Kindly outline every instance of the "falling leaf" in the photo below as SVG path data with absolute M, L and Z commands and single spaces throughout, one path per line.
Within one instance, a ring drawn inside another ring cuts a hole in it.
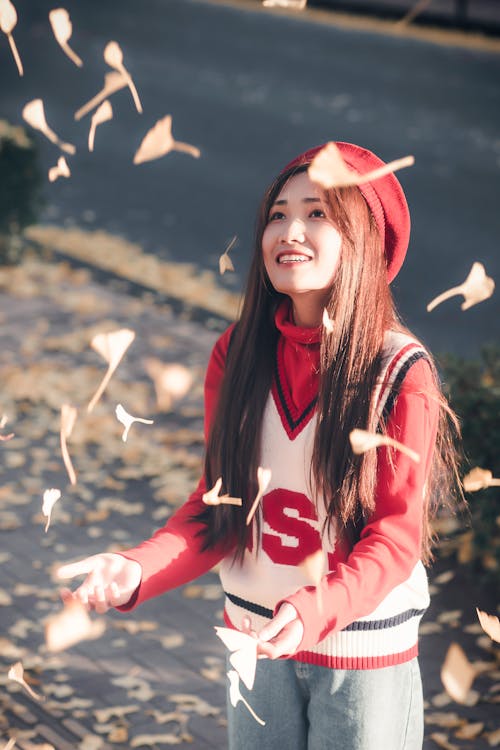
M 47 520 L 45 528 L 45 532 L 47 532 L 50 524 L 51 516 L 52 509 L 54 505 L 61 497 L 61 493 L 59 489 L 53 488 L 44 491 L 43 495 L 42 512 L 47 518 Z
M 82 67 L 83 63 L 79 56 L 72 50 L 68 44 L 68 42 L 72 35 L 72 24 L 67 11 L 63 8 L 58 8 L 49 12 L 49 19 L 55 38 L 65 53 L 78 67 Z
M 123 57 L 122 50 L 116 41 L 110 41 L 106 46 L 104 52 L 104 59 L 107 64 L 121 74 L 126 83 L 129 87 L 138 112 L 142 114 L 142 106 L 135 86 L 130 75 L 123 65 Z
M 308 174 L 311 180 L 326 189 L 337 187 L 360 185 L 371 182 L 399 169 L 410 166 L 414 164 L 414 156 L 408 156 L 388 163 L 383 166 L 364 174 L 360 174 L 350 169 L 345 162 L 337 145 L 330 141 L 325 147 L 320 150 L 311 163 L 308 169 Z
M 4 442 L 12 439 L 15 435 L 14 433 L 10 433 L 6 435 L 0 435 L 0 442 Z M 6 425 L 8 421 L 8 417 L 4 414 L 1 418 L 0 421 L 0 429 L 3 429 Z
M 235 245 L 237 240 L 236 234 L 231 240 L 226 248 L 224 252 L 219 259 L 219 266 L 220 274 L 223 275 L 227 271 L 235 271 L 234 266 L 228 254 L 229 252 Z
M 403 18 L 396 22 L 397 27 L 401 26 L 401 27 L 409 24 L 427 7 L 431 4 L 432 0 L 417 0 L 413 7 L 407 12 Z
M 387 446 L 395 448 L 406 455 L 416 463 L 420 462 L 420 455 L 403 444 L 387 436 L 359 429 L 355 429 L 350 432 L 349 436 L 353 452 L 358 455 L 381 446 Z
M 64 603 L 63 609 L 47 621 L 45 627 L 45 638 L 47 649 L 53 653 L 62 651 L 84 640 L 91 640 L 99 638 L 105 630 L 104 620 L 91 620 L 84 605 L 78 599 L 71 599 Z
M 34 691 L 24 679 L 24 671 L 22 663 L 18 661 L 10 668 L 7 674 L 8 678 L 22 685 L 32 698 L 37 701 L 43 701 L 44 697 Z
M 49 127 L 46 121 L 45 117 L 43 101 L 40 99 L 34 99 L 26 104 L 23 109 L 22 114 L 23 119 L 32 127 L 40 131 L 53 143 L 67 153 L 72 154 L 76 152 L 75 146 L 71 144 L 62 142 L 59 138 Z
M 68 404 L 63 404 L 61 408 L 60 439 L 61 451 L 65 467 L 69 476 L 70 482 L 74 486 L 76 483 L 76 475 L 67 447 L 67 440 L 69 439 L 75 423 L 77 415 L 77 409 Z
M 174 401 L 181 399 L 187 394 L 193 383 L 193 377 L 189 369 L 181 364 L 174 363 L 170 364 L 166 364 L 155 358 L 149 358 L 145 360 L 144 365 L 147 373 L 153 381 L 156 395 L 157 406 L 160 411 L 169 411 L 172 407 Z
M 78 121 L 95 107 L 99 105 L 105 99 L 128 85 L 127 80 L 122 74 L 115 71 L 107 73 L 105 76 L 103 88 L 88 102 L 84 105 L 75 113 L 74 118 Z
M 500 479 L 493 478 L 491 471 L 476 467 L 469 472 L 463 479 L 463 486 L 465 491 L 470 492 L 478 491 L 493 486 L 500 486 Z
M 203 494 L 202 499 L 205 504 L 212 505 L 229 504 L 238 506 L 242 506 L 242 499 L 233 497 L 226 494 L 222 495 L 218 495 L 222 484 L 222 478 L 219 478 L 216 482 L 213 488 Z
M 16 743 L 16 739 L 15 737 L 11 737 L 7 743 L 3 748 L 2 750 L 12 750 L 14 747 Z
M 97 126 L 112 119 L 113 113 L 111 103 L 106 99 L 96 110 L 91 119 L 91 124 L 88 139 L 88 147 L 90 152 L 93 152 L 94 147 L 95 133 Z
M 307 0 L 263 0 L 263 7 L 276 7 L 290 9 L 295 9 L 300 10 L 305 9 L 307 4 Z
M 64 156 L 58 158 L 57 166 L 50 168 L 48 174 L 49 181 L 52 182 L 56 181 L 60 177 L 70 178 L 71 174 L 69 167 Z
M 467 703 L 468 694 L 477 673 L 475 668 L 469 662 L 462 648 L 456 643 L 452 643 L 448 650 L 443 664 L 441 670 L 441 679 L 446 691 L 450 697 L 458 703 L 464 704 Z
M 123 442 L 126 442 L 131 425 L 135 422 L 138 422 L 143 424 L 150 425 L 154 424 L 154 421 L 152 420 L 141 418 L 131 416 L 124 408 L 121 404 L 118 404 L 115 410 L 116 416 L 119 421 L 124 425 L 124 430 L 122 436 Z
M 332 333 L 334 331 L 334 327 L 332 319 L 329 317 L 328 312 L 326 308 L 324 308 L 322 319 L 322 322 L 324 327 L 328 333 Z
M 7 35 L 10 47 L 20 76 L 23 76 L 23 66 L 13 37 L 12 32 L 17 23 L 17 13 L 13 4 L 8 0 L 0 0 L 0 30 Z
M 250 524 L 256 511 L 261 498 L 269 485 L 271 478 L 271 470 L 259 466 L 257 470 L 258 486 L 258 493 L 248 514 L 246 520 L 246 525 Z
M 246 707 L 254 718 L 260 725 L 265 726 L 265 721 L 260 719 L 242 695 L 239 688 L 239 677 L 237 671 L 231 670 L 226 673 L 230 683 L 229 695 L 232 706 L 235 707 L 241 701 Z
M 494 642 L 500 643 L 500 621 L 498 617 L 494 615 L 490 615 L 485 612 L 480 610 L 476 607 L 476 611 L 482 628 L 490 637 Z
M 317 608 L 320 615 L 323 613 L 323 605 L 321 588 L 320 584 L 323 576 L 326 572 L 325 557 L 322 549 L 318 549 L 315 553 L 313 553 L 304 559 L 300 565 L 308 577 L 316 587 Z
M 128 348 L 135 338 L 135 331 L 128 329 L 121 329 L 108 333 L 98 334 L 94 336 L 91 342 L 92 348 L 102 356 L 108 364 L 108 369 L 101 383 L 93 397 L 89 403 L 87 410 L 90 414 L 94 408 L 108 384 L 113 374 Z
M 217 635 L 223 642 L 226 647 L 231 651 L 230 662 L 248 689 L 252 690 L 255 678 L 258 640 L 250 635 L 235 629 L 215 626 L 215 630 Z
M 161 119 L 147 132 L 134 156 L 133 163 L 140 164 L 155 159 L 159 158 L 174 150 L 187 153 L 196 158 L 199 158 L 201 154 L 200 150 L 196 147 L 186 143 L 174 140 L 172 133 L 172 116 L 168 115 Z
M 474 262 L 468 276 L 463 284 L 452 288 L 442 293 L 432 300 L 427 306 L 427 311 L 430 312 L 437 306 L 454 295 L 464 295 L 464 301 L 461 306 L 462 312 L 477 304 L 491 297 L 495 288 L 495 283 L 493 279 L 487 276 L 483 265 L 478 262 Z

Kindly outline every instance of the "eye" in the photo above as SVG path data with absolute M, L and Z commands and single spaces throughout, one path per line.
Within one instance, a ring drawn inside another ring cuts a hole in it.
M 284 213 L 280 211 L 276 210 L 271 212 L 270 213 L 268 217 L 268 222 L 270 222 L 283 219 L 284 217 Z
M 310 216 L 312 218 L 326 218 L 325 212 L 321 209 L 318 208 L 311 211 Z

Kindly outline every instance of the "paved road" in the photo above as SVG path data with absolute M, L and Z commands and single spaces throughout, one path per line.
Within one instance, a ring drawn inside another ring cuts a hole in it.
M 71 159 L 72 179 L 47 186 L 48 205 L 43 219 L 117 232 L 165 258 L 192 260 L 201 266 L 215 268 L 219 252 L 235 233 L 241 240 L 234 257 L 239 274 L 222 282 L 238 290 L 246 273 L 256 203 L 267 181 L 288 159 L 306 147 L 334 138 L 362 143 L 389 160 L 413 152 L 417 165 L 400 175 L 411 205 L 414 226 L 410 254 L 394 290 L 404 318 L 433 349 L 475 354 L 480 343 L 497 337 L 498 296 L 462 314 L 457 297 L 428 316 L 424 304 L 439 292 L 464 280 L 474 260 L 483 262 L 491 276 L 498 275 L 500 144 L 498 125 L 500 110 L 500 54 L 372 33 L 262 11 L 187 0 L 123 0 L 118 8 L 111 0 L 81 4 L 74 0 L 66 2 L 74 24 L 73 46 L 86 63 L 80 71 L 58 49 L 47 23 L 48 0 L 17 0 L 20 21 L 14 35 L 25 61 L 26 77 L 18 79 L 4 38 L 0 47 L 3 82 L 1 114 L 17 122 L 24 102 L 39 96 L 44 99 L 48 123 L 65 139 L 77 144 L 78 154 Z M 105 43 L 110 39 L 118 40 L 143 100 L 144 114 L 139 117 L 126 90 L 113 97 L 114 120 L 98 129 L 94 154 L 85 150 L 89 121 L 73 122 L 73 112 L 101 87 L 106 67 L 101 56 Z M 172 113 L 175 137 L 201 147 L 201 160 L 179 153 L 136 168 L 131 157 L 147 130 L 166 113 Z M 51 144 L 42 142 L 43 165 L 54 165 L 59 152 Z

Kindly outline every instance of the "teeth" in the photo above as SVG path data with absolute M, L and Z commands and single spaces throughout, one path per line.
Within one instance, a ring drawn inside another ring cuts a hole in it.
M 278 260 L 279 263 L 300 262 L 306 262 L 310 259 L 306 257 L 301 255 L 282 255 Z

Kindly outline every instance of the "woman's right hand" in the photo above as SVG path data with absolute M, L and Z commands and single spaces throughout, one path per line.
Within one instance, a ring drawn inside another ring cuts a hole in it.
M 94 555 L 77 562 L 61 566 L 56 572 L 57 577 L 61 579 L 69 579 L 81 575 L 86 575 L 85 581 L 74 591 L 67 589 L 61 589 L 61 595 L 64 602 L 76 598 L 88 608 L 102 614 L 110 608 L 126 604 L 130 599 L 141 582 L 142 574 L 142 569 L 139 563 L 114 553 L 103 553 Z

